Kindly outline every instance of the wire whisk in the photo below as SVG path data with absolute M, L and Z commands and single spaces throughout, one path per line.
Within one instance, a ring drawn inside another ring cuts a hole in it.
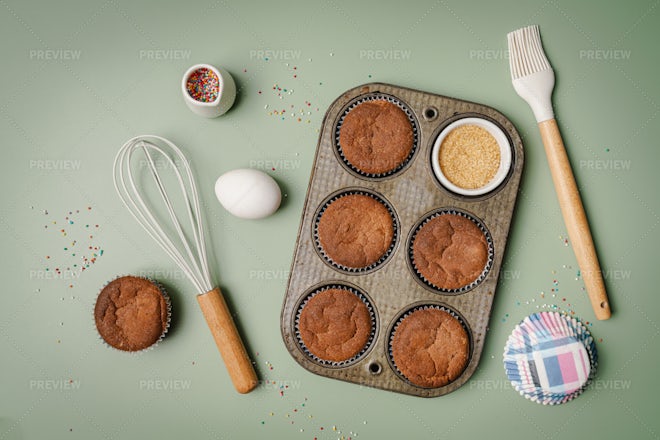
M 114 159 L 113 180 L 115 189 L 121 200 L 133 217 L 186 275 L 198 292 L 198 301 L 236 389 L 243 394 L 255 388 L 258 382 L 255 371 L 224 299 L 218 287 L 214 288 L 209 269 L 199 197 L 191 167 L 183 152 L 173 143 L 163 137 L 152 135 L 142 135 L 130 139 L 121 148 Z M 170 170 L 178 187 L 178 204 L 168 188 L 170 180 L 164 181 L 161 170 Z M 146 194 L 145 187 L 150 179 L 156 195 Z M 165 212 L 167 231 L 157 214 L 161 211 Z M 162 206 L 157 212 L 152 199 L 158 199 Z

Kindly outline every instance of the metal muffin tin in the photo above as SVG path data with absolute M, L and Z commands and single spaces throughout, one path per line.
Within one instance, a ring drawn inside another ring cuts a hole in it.
M 468 381 L 476 369 L 482 352 L 523 166 L 523 148 L 521 139 L 511 121 L 493 108 L 475 103 L 382 83 L 370 83 L 348 90 L 330 105 L 323 122 L 303 212 L 281 316 L 281 331 L 287 349 L 298 363 L 308 370 L 319 375 L 367 386 L 424 397 L 435 397 L 452 392 Z M 463 212 L 482 223 L 492 241 L 492 258 L 484 278 L 473 286 L 457 291 L 443 291 L 426 287 L 414 273 L 409 262 L 409 238 L 423 219 L 440 210 Z M 376 266 L 367 270 L 348 271 L 328 263 L 319 251 L 315 238 L 315 227 L 320 209 L 335 194 L 361 190 L 381 195 L 392 208 L 398 230 L 391 254 Z M 463 373 L 453 382 L 439 388 L 424 388 L 410 383 L 395 370 L 390 354 L 389 341 L 397 320 L 408 311 L 426 305 L 452 310 L 467 330 L 469 341 L 469 361 Z M 475 197 L 467 197 L 450 192 L 439 183 L 432 170 L 431 151 L 435 140 L 444 127 L 457 120 L 466 117 L 483 118 L 499 126 L 506 134 L 511 145 L 512 162 L 508 175 L 499 186 L 489 193 Z M 354 359 L 341 365 L 323 364 L 308 353 L 296 333 L 296 318 L 302 302 L 315 290 L 332 284 L 353 286 L 368 297 L 374 310 L 375 324 L 372 343 Z M 385 99 L 398 105 L 411 117 L 416 145 L 404 164 L 392 172 L 381 175 L 362 174 L 343 160 L 338 144 L 338 129 L 346 113 L 357 103 L 372 99 Z

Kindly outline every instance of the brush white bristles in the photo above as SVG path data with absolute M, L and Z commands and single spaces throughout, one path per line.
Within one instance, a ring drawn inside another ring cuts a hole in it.
M 516 92 L 529 104 L 533 111 L 537 122 L 540 122 L 554 118 L 554 114 L 551 101 L 551 97 L 555 81 L 554 72 L 544 52 L 540 36 L 539 27 L 535 25 L 519 29 L 508 34 L 509 60 L 512 80 Z
M 508 34 L 509 58 L 512 80 L 535 73 L 539 71 L 552 69 L 543 49 L 541 41 L 539 27 L 536 25 L 519 29 Z

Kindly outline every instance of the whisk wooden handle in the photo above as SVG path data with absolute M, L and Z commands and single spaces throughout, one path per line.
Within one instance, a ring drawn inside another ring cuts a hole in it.
M 207 293 L 198 295 L 197 299 L 234 385 L 238 392 L 244 394 L 254 389 L 258 383 L 257 375 L 236 327 L 230 312 L 219 288 L 215 288 Z
M 545 149 L 554 184 L 567 230 L 595 315 L 600 320 L 610 319 L 611 312 L 601 271 L 587 219 L 580 196 L 559 130 L 555 118 L 538 123 Z

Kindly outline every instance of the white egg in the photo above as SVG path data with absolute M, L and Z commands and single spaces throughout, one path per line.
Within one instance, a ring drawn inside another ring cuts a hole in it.
M 215 192 L 219 201 L 226 210 L 237 217 L 245 219 L 259 219 L 271 215 L 279 208 L 281 201 L 281 192 L 279 186 L 273 178 L 264 172 L 254 169 L 235 169 L 220 176 L 215 183 Z

